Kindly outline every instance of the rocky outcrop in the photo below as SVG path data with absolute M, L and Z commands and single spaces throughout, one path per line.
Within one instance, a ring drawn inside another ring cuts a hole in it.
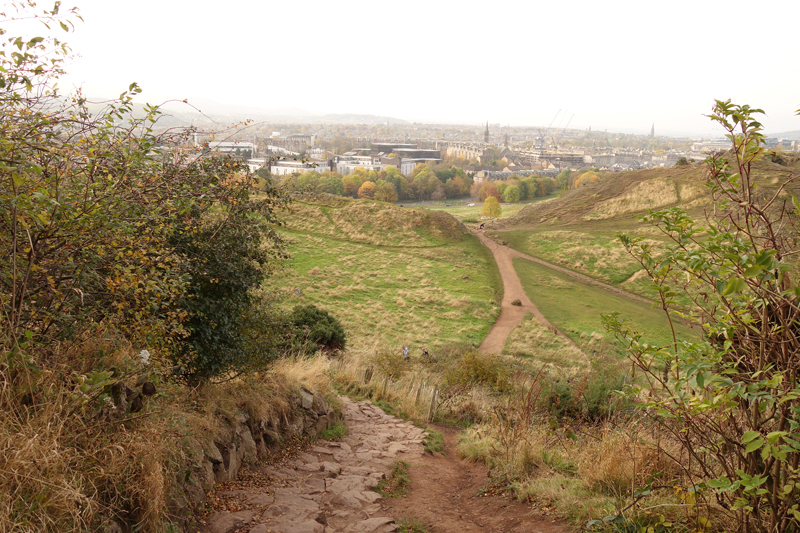
M 186 479 L 172 499 L 170 506 L 170 514 L 174 523 L 183 530 L 204 510 L 207 491 L 211 490 L 216 482 L 224 482 L 236 480 L 242 466 L 255 463 L 280 450 L 284 442 L 304 433 L 312 436 L 332 427 L 341 420 L 341 416 L 331 409 L 324 396 L 301 387 L 291 401 L 292 408 L 289 413 L 279 417 L 255 420 L 241 410 L 232 419 L 223 421 L 224 428 L 217 435 L 206 438 L 186 438 L 185 447 L 189 460 Z M 224 518 L 234 524 L 243 519 L 246 523 L 253 517 L 242 516 Z

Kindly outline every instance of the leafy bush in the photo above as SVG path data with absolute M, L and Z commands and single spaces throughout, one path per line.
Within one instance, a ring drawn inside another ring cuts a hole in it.
M 596 357 L 592 362 L 592 370 L 582 378 L 576 377 L 570 379 L 543 377 L 541 384 L 542 389 L 540 405 L 555 419 L 566 417 L 594 422 L 610 419 L 619 409 L 633 407 L 633 401 L 620 394 L 627 386 L 626 373 L 620 370 L 612 361 Z
M 703 342 L 688 342 L 675 338 L 669 347 L 648 346 L 616 316 L 609 320 L 611 330 L 628 342 L 631 360 L 647 379 L 648 400 L 643 404 L 645 411 L 672 433 L 691 462 L 684 465 L 687 482 L 698 497 L 716 501 L 740 531 L 796 531 L 800 526 L 800 378 L 798 371 L 800 304 L 800 286 L 789 276 L 797 271 L 795 256 L 799 253 L 796 223 L 800 205 L 793 196 L 789 207 L 786 188 L 794 176 L 771 191 L 756 190 L 750 165 L 765 155 L 761 124 L 753 118 L 763 111 L 718 100 L 711 118 L 725 129 L 734 151 L 707 159 L 714 211 L 700 224 L 679 208 L 650 212 L 643 220 L 659 228 L 672 243 L 660 254 L 639 238 L 619 236 L 628 251 L 641 263 L 657 288 L 669 321 L 674 320 L 674 300 L 679 292 L 692 299 L 696 308 L 690 318 L 703 328 L 708 338 Z
M 160 115 L 159 108 L 147 105 L 141 117 L 132 100 L 141 90 L 134 84 L 94 115 L 84 97 L 62 98 L 55 87 L 68 48 L 58 40 L 36 37 L 26 42 L 12 37 L 4 42 L 0 62 L 0 298 L 0 347 L 15 351 L 23 339 L 28 337 L 43 355 L 59 343 L 71 343 L 103 331 L 152 350 L 154 364 L 178 363 L 182 376 L 196 381 L 254 366 L 244 348 L 244 321 L 255 300 L 253 293 L 283 251 L 274 229 L 276 211 L 287 202 L 271 185 L 261 185 L 244 164 L 189 148 L 189 130 L 171 130 L 154 134 Z M 57 27 L 70 28 L 56 8 L 37 16 Z M 19 7 L 34 10 L 33 2 Z
M 329 352 L 333 352 L 344 349 L 346 345 L 346 333 L 339 320 L 327 311 L 310 304 L 305 306 L 299 305 L 292 310 L 290 319 L 296 330 L 294 334 L 293 343 L 296 347 L 304 351 L 316 352 L 319 348 Z

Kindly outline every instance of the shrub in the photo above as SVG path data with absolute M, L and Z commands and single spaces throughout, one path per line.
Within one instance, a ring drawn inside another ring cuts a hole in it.
M 707 334 L 704 342 L 673 341 L 669 347 L 657 347 L 642 343 L 640 334 L 629 330 L 617 317 L 609 317 L 610 329 L 627 341 L 632 361 L 647 380 L 648 399 L 642 407 L 680 442 L 683 454 L 692 459 L 683 472 L 698 497 L 716 500 L 735 522 L 737 531 L 796 531 L 800 526 L 800 424 L 800 376 L 796 367 L 800 348 L 797 325 L 800 320 L 800 289 L 790 275 L 796 273 L 797 223 L 800 205 L 792 196 L 793 214 L 783 197 L 788 181 L 768 193 L 755 189 L 750 165 L 765 155 L 761 125 L 753 117 L 763 111 L 718 100 L 711 117 L 725 129 L 734 151 L 711 156 L 707 161 L 714 211 L 700 225 L 680 208 L 649 212 L 643 220 L 657 226 L 672 243 L 659 254 L 639 238 L 619 235 L 627 250 L 642 264 L 659 292 L 660 303 L 670 321 L 674 320 L 674 299 L 680 292 L 695 302 L 692 318 Z
M 296 329 L 293 340 L 294 345 L 302 350 L 314 352 L 320 349 L 331 352 L 345 349 L 346 343 L 346 333 L 339 320 L 327 311 L 310 304 L 305 306 L 299 305 L 292 310 L 290 318 Z
M 444 372 L 444 378 L 447 387 L 453 389 L 462 389 L 477 384 L 486 385 L 500 391 L 509 389 L 511 372 L 501 356 L 494 354 L 482 354 L 474 350 L 470 350 L 458 357 L 448 365 Z
M 110 331 L 136 345 L 153 349 L 154 363 L 179 363 L 181 375 L 195 381 L 253 366 L 244 349 L 243 321 L 254 301 L 253 293 L 282 253 L 281 242 L 273 230 L 276 210 L 286 205 L 286 199 L 268 184 L 262 186 L 243 163 L 189 149 L 189 130 L 172 130 L 154 134 L 161 111 L 147 104 L 142 117 L 132 100 L 141 90 L 134 84 L 95 114 L 82 95 L 63 99 L 55 87 L 67 49 L 59 40 L 36 37 L 27 41 L 4 38 L 0 59 L 0 295 L 0 349 L 13 350 L 29 337 L 43 355 L 56 344 L 77 342 L 99 331 Z M 58 2 L 52 12 L 37 16 L 68 30 L 70 24 L 58 15 Z M 34 2 L 19 6 L 34 11 Z

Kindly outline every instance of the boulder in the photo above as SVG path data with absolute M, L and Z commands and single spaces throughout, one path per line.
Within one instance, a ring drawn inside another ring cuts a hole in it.
M 314 404 L 315 394 L 304 387 L 300 387 L 299 392 L 301 400 L 301 407 L 307 410 L 311 410 Z

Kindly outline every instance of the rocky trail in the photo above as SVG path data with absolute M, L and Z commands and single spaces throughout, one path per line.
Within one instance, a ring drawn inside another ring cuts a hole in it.
M 422 522 L 430 533 L 453 533 L 462 531 L 566 533 L 569 529 L 546 518 L 535 516 L 525 504 L 494 496 L 484 496 L 487 478 L 485 468 L 458 460 L 454 455 L 455 430 L 447 430 L 446 454 L 425 454 L 423 449 L 424 431 L 384 412 L 370 402 L 344 399 L 343 418 L 349 432 L 339 441 L 321 441 L 282 464 L 252 468 L 240 481 L 221 485 L 209 497 L 209 501 L 224 501 L 223 509 L 212 513 L 203 520 L 201 531 L 206 533 L 383 533 L 397 530 L 396 518 L 406 518 Z M 375 489 L 400 458 L 410 464 L 411 492 L 401 499 L 383 499 Z

